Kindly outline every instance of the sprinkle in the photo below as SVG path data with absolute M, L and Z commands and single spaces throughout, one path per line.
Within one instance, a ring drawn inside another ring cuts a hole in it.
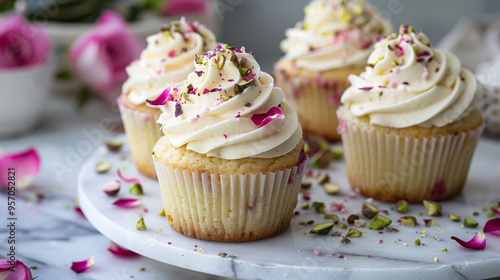
M 199 78 L 200 77 L 202 76 L 204 72 L 202 71 L 195 71 L 195 72 Z
M 426 81 L 429 79 L 429 73 L 427 65 L 425 65 L 424 68 L 422 76 L 422 78 L 425 82 Z

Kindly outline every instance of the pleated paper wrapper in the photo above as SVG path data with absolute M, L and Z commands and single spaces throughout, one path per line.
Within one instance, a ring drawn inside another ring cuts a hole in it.
M 342 133 L 342 139 L 349 180 L 352 188 L 367 196 L 386 201 L 396 201 L 402 199 L 412 202 L 420 202 L 424 200 L 441 200 L 451 197 L 460 193 L 466 181 L 470 163 L 475 149 L 483 129 L 484 125 L 470 131 L 433 137 L 424 137 L 412 138 L 394 134 L 380 133 L 374 128 L 364 126 L 348 120 Z
M 163 134 L 160 129 L 162 127 L 156 121 L 161 113 L 161 110 L 156 114 L 141 112 L 128 107 L 119 100 L 118 103 L 122 119 L 131 150 L 132 155 L 135 164 L 139 171 L 148 176 L 156 179 L 156 174 L 153 162 L 151 157 L 154 146 L 159 139 Z
M 303 168 L 307 160 L 307 158 L 291 169 L 285 169 L 267 173 L 227 174 L 194 171 L 187 169 L 173 168 L 163 163 L 154 160 L 158 177 L 163 203 L 168 221 L 172 228 L 183 235 L 199 239 L 230 242 L 238 242 L 256 240 L 277 235 L 285 231 L 288 227 L 298 200 L 298 196 L 303 176 Z

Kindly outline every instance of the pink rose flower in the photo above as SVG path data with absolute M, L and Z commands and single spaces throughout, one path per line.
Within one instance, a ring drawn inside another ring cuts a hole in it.
M 205 12 L 208 10 L 209 4 L 207 0 L 166 0 L 161 9 L 161 12 L 166 15 L 180 15 L 191 12 Z
M 0 259 L 0 279 L 7 280 L 33 280 L 32 275 L 30 269 L 20 261 L 16 260 Z
M 50 47 L 50 41 L 48 36 L 41 25 L 34 25 L 28 24 L 24 17 L 20 13 L 0 20 L 0 70 L 10 68 L 14 68 L 26 66 L 32 66 L 41 64 L 45 62 L 49 53 Z
M 97 94 L 110 102 L 114 102 L 121 92 L 122 83 L 126 80 L 127 76 L 125 69 L 130 63 L 139 57 L 142 50 L 146 44 L 134 36 L 128 28 L 127 24 L 119 14 L 111 11 L 104 11 L 97 21 L 94 29 L 78 38 L 72 46 L 70 50 L 70 62 L 74 73 Z

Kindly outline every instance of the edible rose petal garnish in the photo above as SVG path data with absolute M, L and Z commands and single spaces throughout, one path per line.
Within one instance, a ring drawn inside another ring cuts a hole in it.
M 139 181 L 139 179 L 135 177 L 133 178 L 128 178 L 124 177 L 120 169 L 117 169 L 117 173 L 120 179 L 125 182 L 130 183 L 140 182 Z
M 485 248 L 486 244 L 486 238 L 483 232 L 479 232 L 469 241 L 464 241 L 454 236 L 450 237 L 457 242 L 462 246 L 466 248 L 477 250 L 482 250 Z
M 168 86 L 156 99 L 152 100 L 146 100 L 149 104 L 154 105 L 164 105 L 167 101 L 171 101 L 173 100 L 173 96 L 169 93 L 172 89 L 172 87 Z
M 37 152 L 33 147 L 29 149 L 20 153 L 8 154 L 0 154 L 0 170 L 6 170 L 0 173 L 0 185 L 8 188 L 9 182 L 10 182 L 8 178 L 12 176 L 9 171 L 15 172 L 16 182 L 16 188 L 20 189 L 28 187 L 34 178 L 38 174 L 40 167 L 40 158 Z
M 80 273 L 87 270 L 88 269 L 93 266 L 94 262 L 94 258 L 93 256 L 83 261 L 77 262 L 73 262 L 71 267 L 71 271 L 72 270 L 77 273 Z
M 276 106 L 270 109 L 267 113 L 259 114 L 254 114 L 251 118 L 254 124 L 260 127 L 267 125 L 269 123 L 274 120 L 281 119 L 285 119 L 284 114 L 280 108 Z
M 494 219 L 488 220 L 485 225 L 483 231 L 485 233 L 491 233 L 500 236 L 500 218 L 496 218 Z
M 490 209 L 495 213 L 498 215 L 500 215 L 500 208 L 498 204 L 496 204 L 490 207 Z
M 133 208 L 139 206 L 141 203 L 142 199 L 119 199 L 112 204 L 123 208 Z
M 125 249 L 121 247 L 117 244 L 112 241 L 111 240 L 109 245 L 108 250 L 115 255 L 123 257 L 136 256 L 138 256 L 138 254 L 132 251 Z

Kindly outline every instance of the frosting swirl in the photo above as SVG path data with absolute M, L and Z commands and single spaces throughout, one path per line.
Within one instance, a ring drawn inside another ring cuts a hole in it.
M 302 131 L 295 111 L 283 101 L 283 92 L 279 87 L 275 87 L 273 78 L 268 73 L 262 72 L 252 53 L 246 53 L 244 48 L 235 50 L 231 47 L 219 45 L 215 51 L 210 51 L 200 57 L 195 57 L 195 71 L 188 76 L 188 84 L 178 88 L 168 88 L 164 93 L 165 104 L 161 108 L 163 112 L 158 121 L 162 126 L 163 131 L 173 146 L 178 147 L 185 145 L 187 149 L 212 157 L 217 157 L 225 159 L 237 159 L 250 157 L 259 158 L 274 158 L 288 153 L 294 149 L 302 137 Z
M 351 113 L 355 116 L 369 116 L 371 123 L 388 127 L 401 128 L 416 125 L 424 127 L 441 127 L 465 117 L 470 111 L 476 107 L 477 102 L 482 96 L 482 89 L 473 74 L 469 71 L 461 68 L 460 62 L 457 57 L 445 51 L 435 49 L 430 45 L 428 37 L 420 31 L 414 31 L 412 27 L 401 26 L 399 33 L 383 38 L 375 45 L 375 49 L 370 55 L 366 69 L 360 76 L 350 75 L 348 79 L 351 85 L 343 94 L 341 101 L 349 106 Z
M 303 22 L 298 22 L 295 27 L 286 30 L 286 39 L 281 42 L 280 47 L 286 54 L 284 59 L 292 61 L 299 67 L 314 71 L 324 71 L 351 65 L 364 65 L 372 49 L 374 36 L 384 35 L 390 33 L 392 29 L 389 23 L 378 15 L 375 8 L 367 4 L 362 0 L 313 0 L 305 9 L 305 17 Z
M 142 51 L 140 59 L 134 62 L 126 68 L 127 73 L 129 77 L 123 86 L 123 92 L 128 92 L 128 98 L 131 103 L 137 105 L 145 103 L 147 99 L 155 99 L 169 84 L 186 80 L 187 76 L 195 69 L 192 63 L 192 57 L 196 54 L 201 54 L 206 51 L 214 49 L 216 45 L 216 40 L 214 34 L 204 26 L 197 22 L 191 23 L 187 21 L 182 17 L 180 21 L 173 22 L 168 26 L 164 26 L 161 31 L 148 37 L 147 40 L 147 48 Z

